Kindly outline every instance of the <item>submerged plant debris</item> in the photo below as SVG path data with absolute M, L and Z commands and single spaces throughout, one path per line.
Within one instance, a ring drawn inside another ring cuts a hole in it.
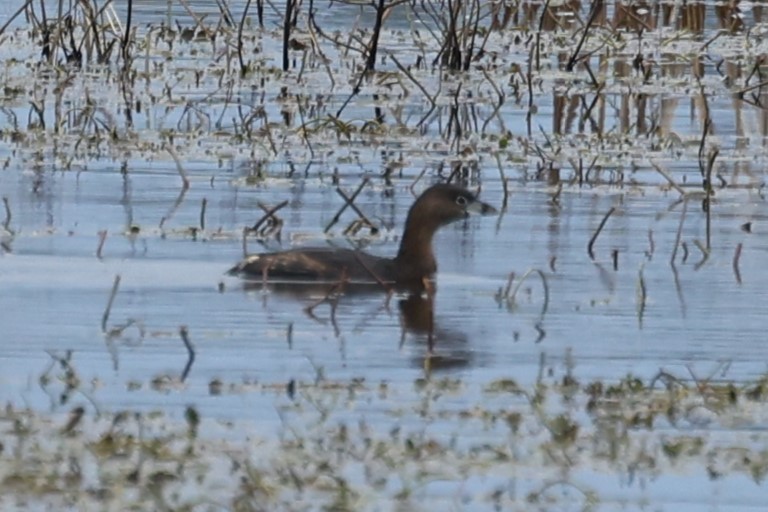
M 124 411 L 98 414 L 89 407 L 76 407 L 68 414 L 45 415 L 8 406 L 0 419 L 0 486 L 2 507 L 69 507 L 79 509 L 134 510 L 419 510 L 436 506 L 474 510 L 528 510 L 539 507 L 598 510 L 617 489 L 634 489 L 638 506 L 645 493 L 680 475 L 703 481 L 719 481 L 723 501 L 734 495 L 741 476 L 759 490 L 768 474 L 768 434 L 764 429 L 768 415 L 768 377 L 736 387 L 731 384 L 684 381 L 663 372 L 649 383 L 631 375 L 613 384 L 600 382 L 580 383 L 570 376 L 524 388 L 509 378 L 475 386 L 450 377 L 421 380 L 408 387 L 362 380 L 296 382 L 293 398 L 287 397 L 285 384 L 256 384 L 245 391 L 240 383 L 218 383 L 223 393 L 255 393 L 274 399 L 274 410 L 262 412 L 264 421 L 206 419 L 191 406 L 181 418 L 161 412 Z M 698 493 L 689 498 L 702 506 L 714 497 Z
M 765 83 L 759 78 L 765 46 L 761 13 L 704 2 L 684 6 L 662 1 L 657 8 L 608 2 L 587 6 L 533 2 L 486 4 L 472 0 L 458 3 L 455 14 L 433 2 L 381 5 L 388 15 L 381 25 L 369 21 L 376 8 L 340 8 L 353 25 L 344 29 L 313 4 L 295 10 L 293 23 L 275 28 L 281 12 L 269 12 L 259 24 L 244 4 L 239 24 L 228 7 L 201 16 L 180 14 L 175 28 L 162 21 L 129 25 L 123 12 L 78 3 L 64 10 L 62 25 L 28 3 L 25 12 L 30 25 L 3 27 L 2 37 L 5 166 L 20 160 L 37 169 L 82 170 L 103 159 L 125 163 L 174 159 L 181 173 L 194 163 L 243 166 L 242 185 L 257 185 L 271 178 L 305 176 L 356 172 L 373 161 L 369 150 L 384 152 L 380 164 L 389 178 L 410 170 L 457 166 L 465 172 L 499 168 L 532 179 L 545 178 L 570 184 L 662 185 L 685 190 L 689 179 L 697 186 L 759 186 L 765 153 L 762 144 L 753 144 L 746 116 L 761 116 Z M 700 120 L 699 128 L 682 125 L 680 118 L 690 112 Z M 726 108 L 732 111 L 732 122 L 712 115 Z

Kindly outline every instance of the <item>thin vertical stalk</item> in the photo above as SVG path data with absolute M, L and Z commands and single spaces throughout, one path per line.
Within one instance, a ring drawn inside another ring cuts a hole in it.
M 289 49 L 290 35 L 291 21 L 293 16 L 294 0 L 286 0 L 286 9 L 283 26 L 283 60 L 282 67 L 283 71 L 287 71 L 289 67 Z
M 248 69 L 244 62 L 242 52 L 243 45 L 242 40 L 243 28 L 251 2 L 251 0 L 247 0 L 238 30 L 237 49 L 241 72 L 241 77 L 244 77 L 246 74 Z M 285 58 L 284 61 L 285 64 Z
M 369 47 L 368 56 L 366 64 L 366 71 L 374 71 L 376 63 L 377 51 L 380 32 L 383 21 L 383 17 L 385 9 L 385 0 L 379 0 L 377 10 L 376 18 L 372 36 Z
M 131 28 L 132 18 L 132 6 L 133 0 L 128 0 L 127 5 L 127 14 L 125 31 L 124 36 L 122 43 L 122 56 L 124 61 L 124 65 L 127 69 L 129 57 L 129 53 L 128 48 Z

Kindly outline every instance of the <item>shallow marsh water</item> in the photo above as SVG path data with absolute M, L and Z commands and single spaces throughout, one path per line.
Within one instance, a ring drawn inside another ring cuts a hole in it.
M 125 219 L 118 186 L 110 199 L 102 182 L 115 178 L 86 173 L 59 176 L 56 194 L 70 199 L 46 222 L 47 213 L 15 200 L 17 220 L 13 251 L 3 257 L 3 282 L 8 293 L 4 310 L 10 320 L 4 329 L 11 339 L 24 340 L 7 346 L 13 366 L 25 372 L 4 375 L 6 398 L 49 360 L 44 350 L 74 349 L 80 370 L 117 381 L 179 370 L 187 357 L 176 332 L 179 325 L 188 325 L 199 355 L 190 381 L 249 376 L 268 381 L 311 373 L 308 357 L 332 376 L 409 381 L 422 373 L 424 338 L 410 335 L 402 349 L 397 299 L 386 306 L 384 293 L 342 298 L 336 313 L 339 333 L 335 334 L 326 305 L 316 308 L 321 321 L 310 319 L 301 309 L 321 295 L 302 300 L 275 293 L 243 290 L 240 282 L 222 273 L 242 255 L 242 242 L 236 235 L 215 237 L 216 230 L 193 237 L 183 230 L 199 215 L 201 194 L 208 198 L 207 223 L 234 234 L 252 213 L 250 195 L 274 204 L 297 193 L 274 186 L 259 191 L 195 183 L 163 239 L 155 226 L 131 239 L 119 233 Z M 589 261 L 585 244 L 615 198 L 589 191 L 563 195 L 557 208 L 540 186 L 513 187 L 509 208 L 499 219 L 473 218 L 439 234 L 436 249 L 440 263 L 436 303 L 437 327 L 448 331 L 452 344 L 444 347 L 438 336 L 436 353 L 458 358 L 452 371 L 471 380 L 511 374 L 524 383 L 536 378 L 541 351 L 558 360 L 570 348 L 582 378 L 615 379 L 630 373 L 653 375 L 660 367 L 681 369 L 688 364 L 705 373 L 719 361 L 730 360 L 729 377 L 752 379 L 764 374 L 768 349 L 762 341 L 760 301 L 765 285 L 759 254 L 766 250 L 758 232 L 746 236 L 738 227 L 748 218 L 736 214 L 713 231 L 714 250 L 705 267 L 693 270 L 701 255 L 692 251 L 687 264 L 678 264 L 680 292 L 676 292 L 673 273 L 663 249 L 674 243 L 680 213 L 665 214 L 672 198 L 627 195 L 597 243 L 598 263 Z M 287 214 L 286 240 L 295 235 L 322 244 L 322 228 L 335 212 L 322 205 L 335 201 L 333 187 L 306 187 L 301 199 Z M 151 334 L 138 346 L 119 349 L 120 372 L 113 373 L 99 324 L 116 273 L 123 277 L 110 319 L 115 325 L 129 318 L 140 320 Z M 515 311 L 499 306 L 495 296 L 513 270 L 519 276 L 528 268 L 542 268 L 548 275 L 551 303 L 542 323 L 545 337 L 535 344 L 542 296 L 540 283 L 532 276 L 521 291 Z M 387 255 L 396 252 L 396 236 L 412 197 L 404 184 L 391 200 L 372 192 L 358 204 L 374 216 L 378 210 L 399 228 L 368 249 Z M 162 218 L 168 207 L 162 200 L 134 203 L 134 221 Z M 640 264 L 647 289 L 647 304 L 640 326 L 637 293 Z M 746 240 L 740 267 L 743 283 L 737 285 L 732 266 L 734 246 Z M 99 261 L 95 255 L 99 229 L 110 230 Z M 648 230 L 652 225 L 657 254 L 647 262 Z M 499 191 L 485 186 L 482 198 L 498 203 Z M 613 271 L 609 248 L 619 248 L 619 271 Z M 132 177 L 134 198 L 143 196 L 140 178 Z M 293 323 L 293 347 L 288 346 L 286 330 Z M 721 198 L 717 207 L 728 210 L 728 198 Z M 547 267 L 554 256 L 555 273 Z
M 486 135 L 468 136 L 460 158 L 445 132 L 446 114 L 415 131 L 413 119 L 370 138 L 359 129 L 348 139 L 310 130 L 311 150 L 299 130 L 297 117 L 311 114 L 308 102 L 277 97 L 287 81 L 300 94 L 321 94 L 326 102 L 313 113 L 318 126 L 348 98 L 349 83 L 327 92 L 326 71 L 320 64 L 307 69 L 304 81 L 263 70 L 265 97 L 250 85 L 222 93 L 214 71 L 195 88 L 189 65 L 206 45 L 200 44 L 175 61 L 160 53 L 151 62 L 170 66 L 159 75 L 178 78 L 184 100 L 163 96 L 164 81 L 153 82 L 135 94 L 151 108 L 135 113 L 135 140 L 96 144 L 100 157 L 78 148 L 77 121 L 49 145 L 38 125 L 20 139 L 8 120 L 0 147 L 0 191 L 13 213 L 2 234 L 4 252 L 0 259 L 0 401 L 51 414 L 49 421 L 59 425 L 73 406 L 84 406 L 88 414 L 159 410 L 180 422 L 189 404 L 201 413 L 214 437 L 220 421 L 231 423 L 223 438 L 266 438 L 268 457 L 247 443 L 242 450 L 266 461 L 292 451 L 280 444 L 287 424 L 321 443 L 342 424 L 368 423 L 378 435 L 400 427 L 409 435 L 445 441 L 448 455 L 491 443 L 508 430 L 465 415 L 466 411 L 517 410 L 533 425 L 538 411 L 486 392 L 489 385 L 511 379 L 525 389 L 572 375 L 580 382 L 618 382 L 630 373 L 648 382 L 662 369 L 694 387 L 702 381 L 748 386 L 766 375 L 765 304 L 766 205 L 762 187 L 765 160 L 763 110 L 738 102 L 707 63 L 708 109 L 717 129 L 710 140 L 721 151 L 716 171 L 729 186 L 717 189 L 712 205 L 711 252 L 706 260 L 694 243 L 706 237 L 697 151 L 701 135 L 700 100 L 689 98 L 690 82 L 682 79 L 649 100 L 664 136 L 632 135 L 622 104 L 639 111 L 639 100 L 623 88 L 645 86 L 619 74 L 607 74 L 605 128 L 598 138 L 563 122 L 562 96 L 552 96 L 564 77 L 545 68 L 536 92 L 535 127 L 550 127 L 527 136 L 525 103 L 506 103 Z M 476 218 L 442 229 L 435 243 L 439 266 L 434 356 L 427 358 L 427 335 L 403 330 L 397 296 L 387 303 L 382 293 L 342 297 L 332 323 L 328 304 L 317 306 L 314 319 L 303 311 L 321 295 L 297 298 L 276 292 L 250 291 L 222 273 L 242 256 L 241 230 L 263 215 L 256 202 L 275 205 L 284 200 L 282 245 L 269 241 L 269 248 L 328 243 L 350 246 L 340 231 L 355 217 L 349 210 L 327 238 L 322 231 L 342 204 L 333 179 L 352 192 L 366 175 L 372 180 L 354 204 L 385 228 L 375 238 L 357 238 L 378 254 L 394 254 L 417 176 L 426 169 L 414 192 L 436 179 L 441 160 L 464 163 L 471 187 L 480 186 L 482 199 L 500 207 L 504 193 L 495 155 L 504 163 L 509 192 L 508 207 L 496 218 Z M 669 460 L 650 469 L 595 462 L 555 464 L 548 447 L 526 437 L 508 473 L 466 469 L 468 476 L 440 475 L 414 492 L 448 506 L 490 509 L 493 500 L 474 502 L 467 496 L 502 490 L 506 500 L 522 511 L 533 502 L 532 495 L 561 478 L 579 486 L 547 498 L 561 511 L 576 488 L 589 488 L 599 509 L 746 510 L 763 506 L 762 465 L 721 469 L 725 477 L 713 478 L 702 467 L 720 456 L 715 447 L 745 451 L 755 462 L 765 457 L 766 405 L 757 399 L 738 422 L 726 412 L 686 416 L 685 422 L 659 420 L 649 432 L 630 429 L 633 443 L 655 445 L 684 435 L 704 439 L 708 449 L 677 464 Z M 233 98 L 263 106 L 281 150 L 272 155 L 265 134 L 246 142 L 232 135 Z M 85 109 L 84 90 L 108 112 L 118 112 L 108 78 L 96 73 L 74 77 L 69 106 Z M 517 294 L 514 309 L 496 298 L 512 271 L 518 278 L 532 267 L 546 274 L 550 302 L 542 319 L 542 283 L 532 274 Z M 600 426 L 583 409 L 554 402 L 544 409 L 554 415 L 566 408 L 582 423 L 583 443 L 601 443 Z M 191 186 L 182 197 L 175 164 L 159 143 L 173 129 Z M 429 107 L 413 88 L 409 98 L 391 98 L 392 116 L 421 117 Z M 683 210 L 680 194 L 652 169 L 659 161 L 689 193 L 675 266 L 670 265 Z M 107 327 L 136 321 L 119 336 L 108 338 L 101 332 L 102 315 L 116 274 L 122 276 Z M 561 166 L 562 191 L 535 168 L 541 156 L 525 144 L 535 144 Z M 589 160 L 599 146 L 602 171 L 579 187 L 573 159 Z M 32 118 L 25 95 L 7 91 L 4 107 L 21 119 Z M 257 39 L 266 66 L 278 60 L 280 43 L 271 32 Z M 191 123 L 183 101 L 206 97 L 197 107 L 224 124 Z M 185 324 L 197 354 L 186 382 L 178 382 L 188 356 L 178 332 Z M 351 103 L 347 119 L 370 119 L 372 96 L 365 93 Z M 391 499 L 384 508 L 403 505 L 395 496 L 406 484 L 391 481 L 372 497 Z M 69 350 L 79 385 L 69 390 L 59 362 Z M 586 246 L 606 213 L 616 207 L 594 245 L 596 261 L 590 261 Z M 8 63 L 8 79 L 14 88 L 29 79 L 23 66 Z M 312 383 L 339 383 L 341 392 L 324 399 Z M 356 461 L 346 461 L 342 471 L 357 490 Z M 711 47 L 737 62 L 723 36 Z M 359 378 L 365 388 L 354 400 L 345 393 Z M 494 108 L 478 94 L 478 113 L 488 116 Z M 298 382 L 298 399 L 292 401 L 283 388 Z M 469 87 L 490 96 L 492 89 L 469 79 Z M 100 260 L 96 255 L 101 230 L 108 232 Z M 444 392 L 441 382 L 459 382 L 457 393 Z M 198 229 L 203 198 L 207 203 L 204 231 Z M 50 105 L 42 114 L 49 124 L 58 118 Z M 390 48 L 401 49 L 400 36 L 388 35 Z M 138 19 L 152 23 L 157 12 L 146 10 Z M 21 42 L 20 56 L 39 52 Z M 379 175 L 395 166 L 389 185 Z M 589 508 L 591 501 L 578 499 L 573 509 Z M 524 63 L 527 49 L 509 56 Z M 527 425 L 537 435 L 553 428 Z M 425 392 L 413 384 L 429 376 Z M 500 152 L 498 139 L 507 137 L 510 145 Z M 277 126 L 286 108 L 292 120 Z M 587 90 L 568 98 L 590 98 Z

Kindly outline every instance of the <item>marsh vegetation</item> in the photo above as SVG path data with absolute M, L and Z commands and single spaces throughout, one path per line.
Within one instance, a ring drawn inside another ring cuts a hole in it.
M 768 283 L 762 270 L 766 131 L 765 25 L 761 4 L 701 2 L 376 1 L 372 2 L 168 2 L 159 7 L 130 2 L 9 2 L 0 21 L 0 196 L 0 265 L 3 377 L 0 482 L 3 505 L 205 510 L 415 509 L 426 502 L 471 510 L 593 510 L 653 506 L 759 504 L 766 468 L 766 348 L 762 308 Z M 422 304 L 405 298 L 353 297 L 326 290 L 298 299 L 246 289 L 220 275 L 246 252 L 315 242 L 391 253 L 412 196 L 440 179 L 477 189 L 502 211 L 495 222 L 458 224 L 439 239 L 440 287 L 428 332 L 418 326 Z

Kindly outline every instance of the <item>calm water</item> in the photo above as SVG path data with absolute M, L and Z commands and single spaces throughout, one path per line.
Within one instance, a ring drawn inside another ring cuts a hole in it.
M 1 173 L 0 185 L 14 206 L 12 251 L 2 258 L 4 332 L 3 357 L 10 371 L 3 372 L 3 397 L 9 401 L 20 393 L 39 406 L 40 391 L 29 385 L 49 360 L 46 350 L 74 349 L 77 367 L 83 374 L 112 383 L 98 392 L 108 404 L 132 402 L 138 398 L 119 383 L 180 371 L 186 356 L 176 330 L 187 324 L 198 355 L 187 393 L 162 399 L 186 403 L 212 379 L 254 378 L 269 381 L 312 376 L 312 364 L 323 367 L 328 376 L 410 381 L 422 374 L 423 336 L 408 336 L 402 348 L 397 300 L 387 308 L 382 294 L 345 297 L 337 309 L 338 335 L 329 321 L 329 306 L 317 307 L 318 322 L 301 311 L 321 294 L 303 300 L 281 294 L 243 290 L 240 282 L 222 273 L 243 254 L 237 231 L 260 216 L 253 206 L 256 198 L 271 205 L 288 198 L 283 247 L 293 246 L 291 237 L 322 244 L 322 231 L 341 203 L 332 187 L 311 183 L 246 188 L 231 186 L 226 173 L 210 173 L 218 178 L 211 189 L 206 176 L 196 180 L 161 238 L 157 225 L 177 195 L 177 180 L 137 167 L 130 174 L 132 220 L 144 229 L 134 240 L 124 235 L 126 216 L 121 179 L 115 171 L 46 175 L 45 193 L 31 194 L 25 172 Z M 766 246 L 757 220 L 750 235 L 742 232 L 740 224 L 763 215 L 764 202 L 757 196 L 744 205 L 741 197 L 719 196 L 712 231 L 713 253 L 703 267 L 694 269 L 702 254 L 689 241 L 702 236 L 704 226 L 696 203 L 690 205 L 682 232 L 691 252 L 685 264 L 678 262 L 679 293 L 669 261 L 679 223 L 681 206 L 667 214 L 675 199 L 659 194 L 626 193 L 595 244 L 596 262 L 590 261 L 585 247 L 605 212 L 617 202 L 618 194 L 589 190 L 564 192 L 556 208 L 544 186 L 516 184 L 511 190 L 509 209 L 497 218 L 475 218 L 444 229 L 435 240 L 440 267 L 436 305 L 438 353 L 456 360 L 450 371 L 466 379 L 483 381 L 508 375 L 527 383 L 536 377 L 541 352 L 556 360 L 572 349 L 580 379 L 619 378 L 628 373 L 651 377 L 660 368 L 684 372 L 686 364 L 705 375 L 721 361 L 730 361 L 729 378 L 753 379 L 764 373 L 768 349 L 762 340 L 761 302 L 766 284 L 761 264 Z M 360 208 L 396 228 L 368 249 L 379 254 L 395 254 L 398 234 L 412 198 L 405 181 L 395 183 L 392 198 L 372 189 L 357 201 Z M 123 276 L 110 321 L 114 326 L 132 317 L 146 325 L 147 336 L 139 346 L 119 348 L 119 371 L 113 371 L 99 324 L 115 274 Z M 543 293 L 537 276 L 531 276 L 518 294 L 518 309 L 501 308 L 493 297 L 512 271 L 521 276 L 529 267 L 544 270 L 550 287 L 550 304 L 542 325 L 546 336 L 535 344 Z M 183 228 L 197 224 L 203 197 L 207 199 L 207 232 L 195 241 Z M 638 317 L 638 274 L 641 265 L 648 297 L 641 326 Z M 484 186 L 481 198 L 499 205 L 502 192 L 493 184 Z M 737 243 L 744 244 L 739 264 L 743 284 L 737 284 L 732 264 Z M 100 229 L 109 231 L 101 261 L 95 256 Z M 288 346 L 286 328 L 293 323 L 293 347 Z M 618 249 L 618 270 L 614 271 L 610 251 Z M 649 261 L 649 229 L 656 249 Z M 332 242 L 344 246 L 346 242 L 338 235 Z M 217 413 L 228 414 L 226 404 Z

